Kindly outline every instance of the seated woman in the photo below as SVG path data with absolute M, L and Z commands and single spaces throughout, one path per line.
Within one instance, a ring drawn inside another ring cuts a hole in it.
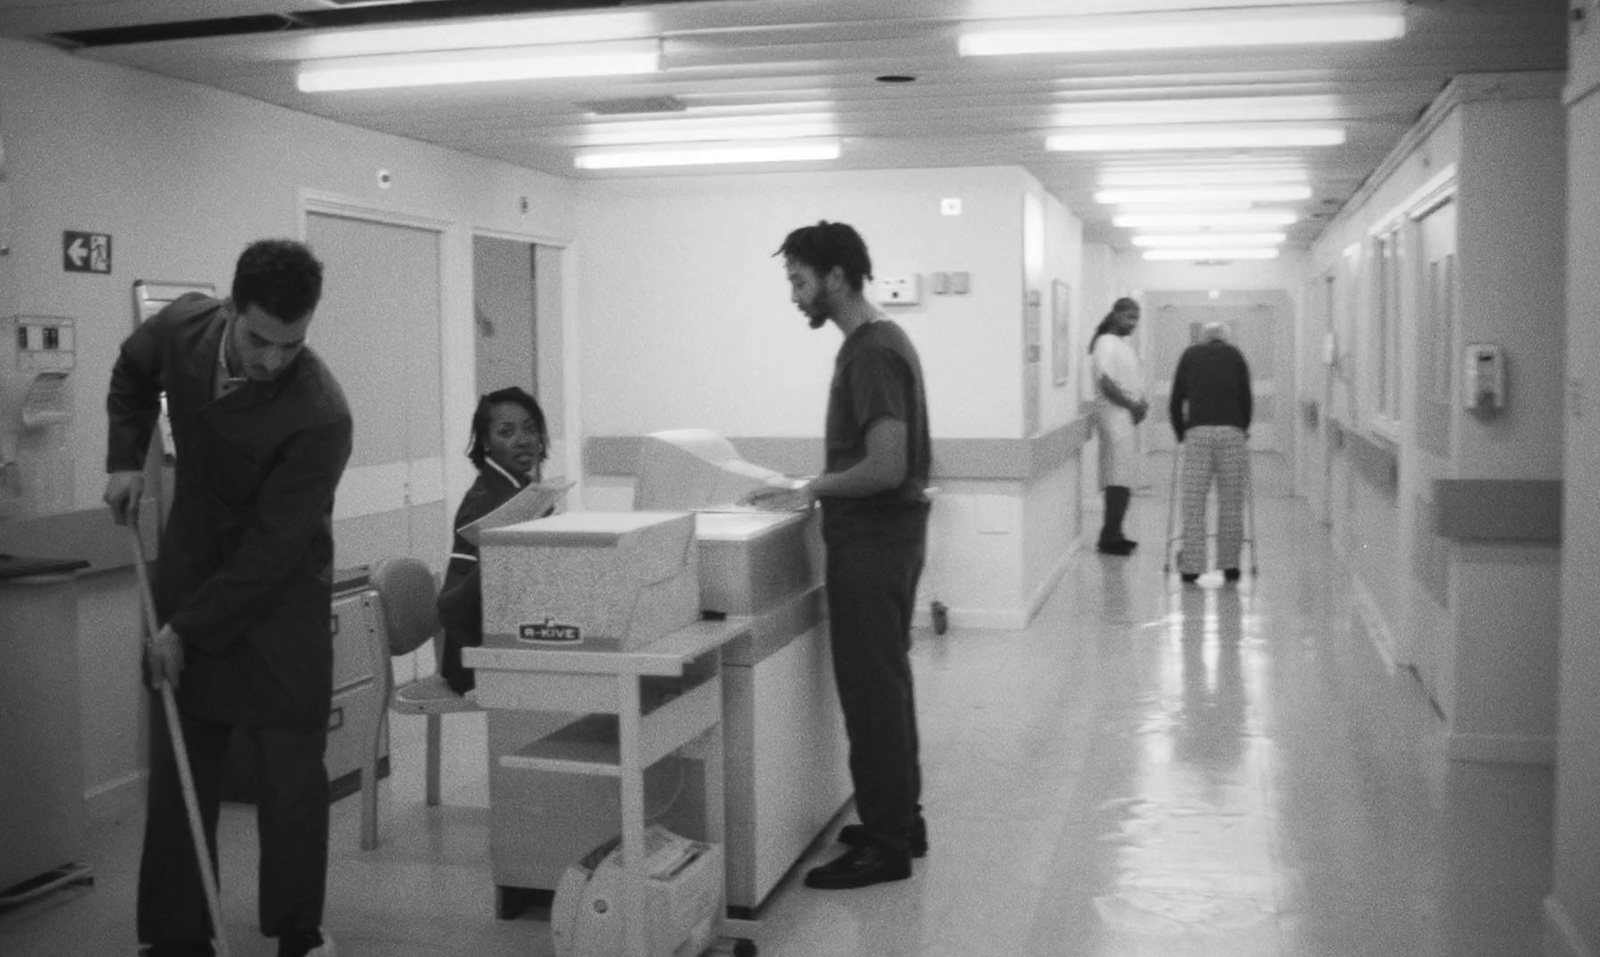
M 477 546 L 465 538 L 460 530 L 496 509 L 540 477 L 540 467 L 547 457 L 547 432 L 544 416 L 534 397 L 518 387 L 508 387 L 482 396 L 474 414 L 468 456 L 478 469 L 478 478 L 467 492 L 455 516 L 452 552 L 438 600 L 438 612 L 445 634 L 441 673 L 451 688 L 461 695 L 475 687 L 472 671 L 461 664 L 461 648 L 482 645 L 482 599 Z

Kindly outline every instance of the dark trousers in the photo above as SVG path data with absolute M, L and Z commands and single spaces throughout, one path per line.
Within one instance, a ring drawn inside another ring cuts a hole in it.
M 246 728 L 258 757 L 259 917 L 262 933 L 271 937 L 318 928 L 322 922 L 326 885 L 329 809 L 328 779 L 323 761 L 327 731 L 301 732 L 267 728 Z M 138 887 L 137 924 L 138 939 L 144 944 L 189 944 L 211 940 L 213 932 L 189 829 L 188 818 L 163 706 L 152 710 L 148 807 Z M 179 714 L 213 867 L 216 873 L 216 835 L 224 754 L 234 726 Z
M 1127 540 L 1123 530 L 1123 523 L 1131 496 L 1131 489 L 1123 486 L 1105 486 L 1104 491 L 1104 520 L 1098 543 L 1105 545 L 1115 544 Z
M 908 830 L 920 813 L 921 777 L 912 674 L 909 660 L 910 632 L 917 583 L 925 561 L 925 524 L 911 535 L 861 537 L 850 533 L 828 533 L 826 570 L 833 666 L 849 744 L 849 762 L 858 814 L 869 836 L 897 850 L 907 851 Z

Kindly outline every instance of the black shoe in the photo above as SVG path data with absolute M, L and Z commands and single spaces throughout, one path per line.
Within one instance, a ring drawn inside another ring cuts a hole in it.
M 1121 556 L 1130 556 L 1138 543 L 1124 540 L 1115 542 L 1100 542 L 1097 546 L 1097 551 L 1102 554 Z
M 1198 573 L 1180 573 L 1181 581 L 1187 584 L 1192 584 L 1197 582 L 1199 577 L 1200 577 Z
M 337 951 L 332 941 L 320 929 L 319 930 L 294 932 L 278 937 L 278 957 L 335 957 Z
M 910 877 L 912 872 L 910 854 L 897 852 L 873 840 L 861 846 L 853 847 L 831 862 L 808 871 L 804 880 L 805 886 L 818 889 L 853 889 L 880 883 L 903 880 Z
M 1238 568 L 1229 568 L 1224 570 L 1224 577 L 1227 582 L 1236 582 L 1240 580 L 1242 571 Z
M 913 858 L 923 858 L 927 853 L 928 845 L 925 820 L 919 816 L 909 830 L 907 842 L 910 854 Z M 837 839 L 840 843 L 854 847 L 862 846 L 870 839 L 863 824 L 849 824 L 840 829 Z

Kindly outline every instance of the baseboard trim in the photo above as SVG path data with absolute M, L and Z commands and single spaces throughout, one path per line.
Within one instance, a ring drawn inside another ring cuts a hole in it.
M 1059 558 L 1054 566 L 1036 588 L 1027 606 L 1027 619 L 1023 627 L 1033 620 L 1065 574 L 1070 564 L 1083 547 L 1084 540 L 1081 536 L 1072 542 Z
M 1001 609 L 991 608 L 958 608 L 952 607 L 947 609 L 947 621 L 950 626 L 978 630 L 1020 630 L 1026 628 L 1032 619 L 1026 608 Z M 913 627 L 932 628 L 931 610 L 924 603 L 913 612 Z
M 86 812 L 90 824 L 99 824 L 115 822 L 126 818 L 142 809 L 146 794 L 147 769 L 140 769 L 89 789 L 85 792 Z
M 1025 606 L 1017 608 L 947 608 L 947 621 L 950 626 L 982 630 L 1021 630 L 1027 628 L 1064 576 L 1071 563 L 1085 547 L 1086 538 L 1081 536 L 1074 540 L 1034 591 Z M 913 627 L 932 628 L 932 615 L 927 603 L 920 603 L 913 613 Z
M 1445 746 L 1448 760 L 1473 762 L 1554 765 L 1556 757 L 1556 739 L 1552 736 L 1479 734 L 1451 732 L 1447 735 Z
M 1368 588 L 1358 575 L 1352 575 L 1353 588 L 1356 607 L 1374 647 L 1384 664 L 1387 674 L 1393 675 L 1398 669 L 1395 655 L 1396 643 L 1395 636 L 1384 617 L 1376 600 Z
M 1544 945 L 1545 957 L 1600 957 L 1600 953 L 1583 941 L 1559 900 L 1552 894 L 1544 898 Z

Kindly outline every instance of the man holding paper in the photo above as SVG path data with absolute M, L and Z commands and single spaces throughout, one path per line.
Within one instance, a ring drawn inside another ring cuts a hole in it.
M 463 695 L 474 687 L 473 672 L 462 665 L 461 648 L 482 645 L 482 598 L 476 522 L 503 506 L 539 480 L 541 464 L 548 458 L 546 419 L 533 396 L 518 387 L 508 387 L 482 396 L 474 414 L 468 457 L 478 469 L 479 476 L 463 498 L 452 526 L 456 529 L 450 558 L 438 602 L 438 613 L 446 634 L 440 671 L 451 689 Z M 552 502 L 538 518 L 555 510 Z

